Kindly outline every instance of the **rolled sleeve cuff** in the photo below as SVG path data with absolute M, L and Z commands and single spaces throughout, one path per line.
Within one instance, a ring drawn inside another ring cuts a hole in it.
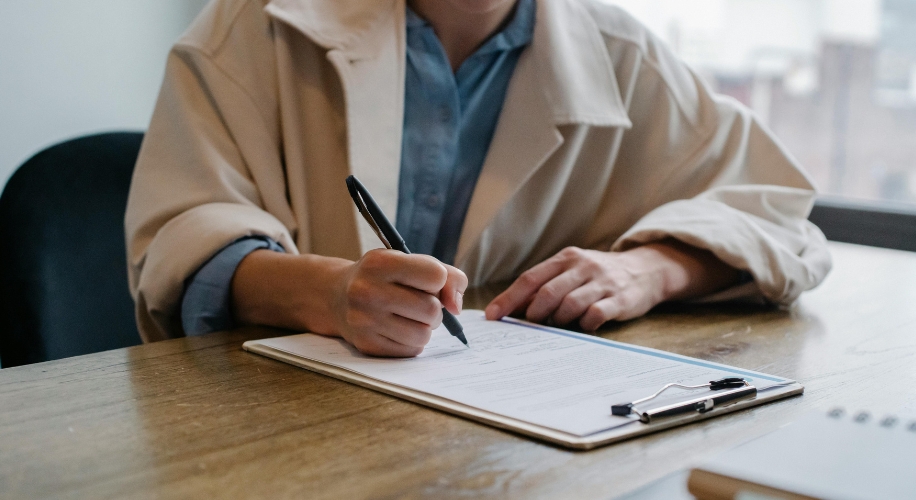
M 231 281 L 238 266 L 245 257 L 255 250 L 266 249 L 278 252 L 285 252 L 284 248 L 271 238 L 260 236 L 252 236 L 239 239 L 225 247 L 217 253 L 199 269 L 186 283 L 181 305 L 181 319 L 185 335 L 194 336 L 233 328 L 235 324 L 231 309 Z

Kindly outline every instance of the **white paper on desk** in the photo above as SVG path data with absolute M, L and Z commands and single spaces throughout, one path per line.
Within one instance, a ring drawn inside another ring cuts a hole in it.
M 341 339 L 308 334 L 262 340 L 260 344 L 297 356 L 346 369 L 377 380 L 431 394 L 473 407 L 579 436 L 585 436 L 632 422 L 630 418 L 610 415 L 611 404 L 635 400 L 650 395 L 671 381 L 693 386 L 721 378 L 739 376 L 751 380 L 758 390 L 789 382 L 785 379 L 577 333 L 535 325 L 515 320 L 486 321 L 481 310 L 465 310 L 459 317 L 470 346 L 466 347 L 441 327 L 433 332 L 432 338 L 423 353 L 416 358 L 404 359 L 373 358 L 363 355 Z M 686 398 L 687 391 L 671 389 L 653 405 Z

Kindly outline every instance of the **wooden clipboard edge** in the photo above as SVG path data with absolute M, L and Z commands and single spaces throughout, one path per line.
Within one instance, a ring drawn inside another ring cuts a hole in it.
M 436 409 L 464 418 L 575 450 L 587 450 L 655 432 L 707 419 L 781 399 L 802 394 L 805 388 L 797 382 L 760 391 L 755 399 L 739 401 L 733 404 L 719 407 L 705 413 L 687 414 L 646 424 L 637 421 L 587 436 L 578 436 L 483 410 L 440 397 L 380 381 L 348 370 L 287 353 L 262 344 L 258 341 L 247 341 L 242 346 L 244 350 L 251 352 L 340 380 Z

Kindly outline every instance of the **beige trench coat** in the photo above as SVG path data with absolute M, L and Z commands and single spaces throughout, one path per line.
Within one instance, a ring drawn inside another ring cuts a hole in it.
M 619 251 L 668 236 L 711 251 L 723 261 L 752 275 L 754 281 L 708 299 L 746 298 L 787 304 L 822 280 L 831 266 L 823 235 L 806 220 L 815 194 L 810 181 L 794 161 L 744 106 L 714 94 L 646 29 L 622 11 L 593 0 L 538 0 L 533 40 L 518 62 L 461 234 L 456 262 L 473 284 L 510 279 L 566 246 Z M 343 179 L 353 172 L 368 186 L 386 212 L 395 216 L 402 129 L 405 62 L 405 0 L 221 0 L 212 2 L 170 53 L 163 87 L 135 170 L 126 218 L 130 282 L 143 340 L 152 341 L 182 335 L 179 306 L 185 280 L 223 246 L 244 235 L 267 235 L 289 250 L 354 259 L 379 243 L 366 224 L 359 221 Z

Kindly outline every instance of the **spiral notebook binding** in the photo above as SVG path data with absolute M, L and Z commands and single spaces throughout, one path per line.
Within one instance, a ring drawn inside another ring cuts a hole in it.
M 879 426 L 890 429 L 895 427 L 901 423 L 901 419 L 893 415 L 886 415 L 877 421 Z M 854 422 L 866 424 L 873 420 L 870 412 L 863 410 L 850 415 Z M 844 408 L 840 407 L 836 407 L 827 412 L 827 416 L 836 419 L 841 419 L 846 416 L 846 412 Z M 906 429 L 912 432 L 916 432 L 916 420 L 912 420 L 906 424 Z

